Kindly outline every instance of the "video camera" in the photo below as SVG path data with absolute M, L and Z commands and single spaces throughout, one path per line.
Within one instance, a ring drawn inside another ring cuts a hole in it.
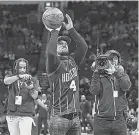
M 108 69 L 109 67 L 109 65 L 108 56 L 103 54 L 101 55 L 99 55 L 96 60 L 95 65 L 95 69 L 97 69 L 98 70 L 100 74 L 105 74 L 108 72 L 104 69 Z
M 21 79 L 23 82 L 27 84 L 27 86 L 30 86 L 32 83 L 31 77 L 27 78 L 29 79 Z
M 102 54 L 104 55 L 99 55 L 96 60 L 96 69 L 100 70 L 101 69 L 108 69 L 109 68 L 109 64 L 107 55 Z
M 25 81 L 28 86 L 29 86 L 33 83 L 32 82 L 31 78 L 30 78 Z

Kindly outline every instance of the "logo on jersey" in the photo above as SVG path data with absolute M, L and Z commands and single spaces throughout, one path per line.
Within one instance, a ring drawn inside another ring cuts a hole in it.
M 71 71 L 70 69 L 68 73 L 63 73 L 62 76 L 62 80 L 61 78 L 62 82 L 67 82 L 71 80 L 76 76 L 77 76 L 77 70 L 75 66 L 73 69 L 72 67 Z
M 68 60 L 62 60 L 63 64 L 65 65 L 63 66 L 66 71 L 68 71 L 71 66 L 73 67 L 73 63 L 70 59 Z

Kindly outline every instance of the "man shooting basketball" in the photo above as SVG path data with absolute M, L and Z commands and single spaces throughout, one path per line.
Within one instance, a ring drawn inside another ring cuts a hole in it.
M 65 15 L 68 21 L 68 23 L 63 23 L 64 27 L 68 30 L 71 38 L 64 36 L 58 37 L 59 33 L 61 27 L 57 29 L 51 29 L 46 26 L 44 27 L 51 32 L 51 36 L 49 41 L 48 46 L 47 60 L 46 65 L 49 79 L 52 92 L 51 93 L 51 97 L 50 122 L 50 135 L 80 135 L 81 133 L 80 123 L 79 116 L 80 109 L 79 94 L 79 84 L 78 71 L 78 67 L 81 63 L 85 56 L 87 51 L 87 45 L 85 41 L 77 32 L 73 27 L 73 23 L 69 15 Z M 75 52 L 71 54 L 69 54 L 68 44 L 69 45 L 71 41 L 71 39 L 75 42 L 77 46 Z

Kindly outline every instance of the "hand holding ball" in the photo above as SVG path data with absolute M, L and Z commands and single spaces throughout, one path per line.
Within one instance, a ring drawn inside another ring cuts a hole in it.
M 55 29 L 59 28 L 62 24 L 64 20 L 64 16 L 62 12 L 57 8 L 49 7 L 51 8 L 47 8 L 45 12 L 43 13 L 42 18 L 43 24 L 44 24 L 46 28 Z

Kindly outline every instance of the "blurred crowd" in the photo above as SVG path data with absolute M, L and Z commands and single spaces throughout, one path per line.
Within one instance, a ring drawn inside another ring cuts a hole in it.
M 1 12 L 0 15 L 1 19 L 0 20 L 0 57 L 1 59 L 5 59 L 14 60 L 19 57 L 22 56 L 23 52 L 25 55 L 32 54 L 39 54 L 42 43 L 41 42 L 42 32 L 41 25 L 37 20 L 37 5 L 0 5 Z
M 36 70 L 38 62 L 36 58 L 36 57 L 39 59 L 40 52 L 42 44 L 42 23 L 38 23 L 37 13 L 37 9 L 38 5 L 29 5 L 25 4 L 27 5 L 0 5 L 0 11 L 1 9 L 0 16 L 0 59 L 1 63 L 0 68 L 0 78 L 1 82 L 5 72 L 5 70 L 13 68 L 12 67 L 13 63 L 16 59 L 20 57 L 24 57 L 30 61 L 35 62 L 31 64 L 31 70 Z M 33 56 L 35 60 L 33 61 Z
M 80 95 L 85 95 L 87 100 L 91 102 L 93 106 L 94 99 L 89 92 L 89 88 L 91 76 L 91 66 L 92 62 L 96 59 L 97 49 L 97 45 L 100 53 L 105 53 L 107 50 L 112 49 L 119 51 L 122 57 L 122 64 L 125 70 L 128 74 L 132 82 L 132 86 L 130 90 L 127 94 L 127 96 L 129 107 L 129 113 L 134 115 L 133 124 L 129 126 L 129 130 L 136 130 L 137 126 L 138 103 L 138 40 L 138 6 L 137 2 L 123 1 L 107 1 L 89 2 L 83 1 L 85 2 L 68 2 L 67 8 L 64 10 L 69 10 L 72 15 L 72 19 L 74 20 L 74 26 L 79 33 L 83 36 L 87 43 L 89 47 L 86 57 L 82 64 L 79 72 L 80 74 Z M 24 54 L 26 59 L 32 58 L 31 55 L 35 55 L 39 58 L 41 47 L 42 46 L 43 26 L 37 20 L 37 5 L 0 5 L 0 42 L 0 62 L 1 60 L 0 69 L 0 81 L 2 82 L 4 76 L 12 66 L 14 61 L 18 58 Z M 31 67 L 32 73 L 37 67 Z M 68 34 L 66 30 L 62 34 Z M 0 101 L 3 101 L 2 97 Z M 36 60 L 36 61 L 38 65 L 38 61 Z

